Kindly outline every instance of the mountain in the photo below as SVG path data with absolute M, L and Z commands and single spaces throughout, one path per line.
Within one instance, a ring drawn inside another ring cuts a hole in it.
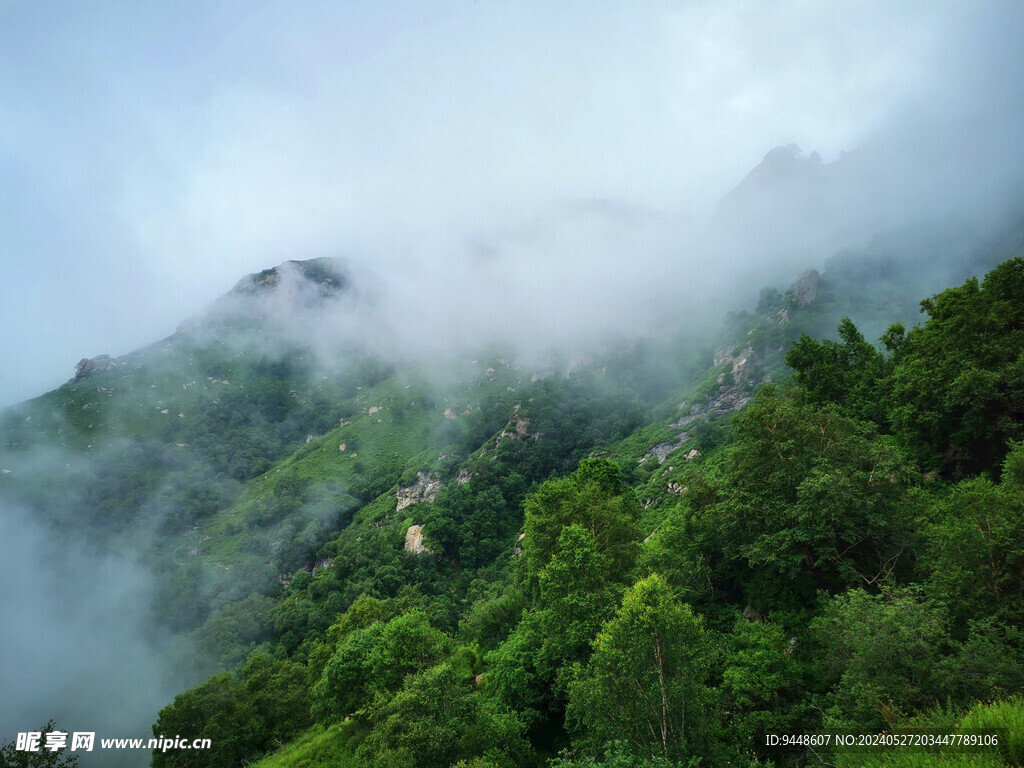
M 657 336 L 595 343 L 579 355 L 521 359 L 508 350 L 482 347 L 431 360 L 382 352 L 375 328 L 377 295 L 341 260 L 290 261 L 247 277 L 170 337 L 125 356 L 83 359 L 65 386 L 0 413 L 1 560 L 12 588 L 2 607 L 11 628 L 4 636 L 5 689 L 16 692 L 0 709 L 6 731 L 31 731 L 53 716 L 68 731 L 93 726 L 109 735 L 209 737 L 211 749 L 156 752 L 152 765 L 450 766 L 707 764 L 794 764 L 807 758 L 806 745 L 767 745 L 764 733 L 815 733 L 829 729 L 1004 728 L 1012 751 L 1021 724 L 1021 462 L 1020 307 L 1024 305 L 1020 228 L 1008 226 L 980 238 L 909 229 L 884 231 L 794 272 L 790 286 L 763 287 L 756 305 L 729 314 L 711 334 L 684 317 Z M 716 227 L 780 228 L 812 234 L 813 221 L 841 198 L 847 158 L 827 165 L 788 146 L 774 151 L 722 203 Z M 144 764 L 150 754 L 85 755 L 81 764 Z M 986 753 L 996 766 L 1018 759 L 1010 752 Z

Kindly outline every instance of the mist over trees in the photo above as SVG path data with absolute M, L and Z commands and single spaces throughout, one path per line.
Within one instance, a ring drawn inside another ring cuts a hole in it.
M 431 7 L 186 3 L 56 9 L 44 2 L 0 10 L 0 223 L 6 250 L 0 360 L 0 765 L 460 768 L 678 768 L 682 766 L 1008 766 L 1024 764 L 1024 155 L 1020 150 L 1024 9 L 1016 2 L 750 6 L 734 3 Z M 974 750 L 859 751 L 770 741 L 766 735 L 888 732 L 996 734 L 999 742 Z M 102 736 L 210 738 L 210 750 L 17 751 L 11 740 L 47 721 Z

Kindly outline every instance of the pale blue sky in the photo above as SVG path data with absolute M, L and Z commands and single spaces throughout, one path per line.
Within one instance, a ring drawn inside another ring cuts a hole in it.
M 678 217 L 703 214 L 773 146 L 793 142 L 830 160 L 883 132 L 948 117 L 975 121 L 979 131 L 955 140 L 990 142 L 995 154 L 1010 152 L 1020 116 L 1022 3 L 930 2 L 455 2 L 61 2 L 0 0 L 0 405 L 39 394 L 69 378 L 79 357 L 122 353 L 171 333 L 177 323 L 229 288 L 243 274 L 293 258 L 345 253 L 372 266 L 414 254 L 443 271 L 447 258 L 484 233 L 521 222 L 572 200 L 605 198 Z

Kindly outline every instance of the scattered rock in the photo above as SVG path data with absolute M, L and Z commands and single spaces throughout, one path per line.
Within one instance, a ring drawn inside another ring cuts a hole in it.
M 691 449 L 687 454 L 685 458 L 688 462 L 692 461 L 702 455 L 697 449 Z
M 674 495 L 679 496 L 687 490 L 687 488 L 675 482 L 670 481 L 667 486 L 667 490 Z
M 345 452 L 347 447 L 347 443 L 343 443 L 339 445 L 339 451 L 341 452 Z
M 457 482 L 460 484 L 464 484 L 468 482 L 472 478 L 472 474 L 467 468 L 463 468 L 459 470 L 457 478 Z
M 454 420 L 457 416 L 455 412 L 450 408 L 446 408 L 444 411 L 444 417 L 447 419 Z
M 374 407 L 370 407 L 368 411 L 368 415 L 373 415 L 382 410 L 382 407 L 378 406 L 372 406 Z

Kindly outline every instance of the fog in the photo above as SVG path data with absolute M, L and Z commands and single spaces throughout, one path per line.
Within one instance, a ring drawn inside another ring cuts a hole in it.
M 1018 128 L 1024 115 L 1024 5 L 1013 2 L 811 4 L 790 2 L 513 3 L 278 4 L 266 2 L 74 5 L 42 2 L 0 5 L 0 230 L 4 276 L 0 290 L 0 406 L 34 397 L 67 381 L 81 357 L 120 355 L 169 335 L 232 288 L 243 275 L 292 260 L 339 257 L 351 282 L 342 300 L 314 317 L 289 318 L 289 303 L 270 308 L 284 332 L 328 353 L 350 344 L 430 362 L 497 341 L 533 363 L 554 352 L 570 356 L 604 342 L 717 321 L 728 309 L 748 307 L 763 285 L 783 286 L 840 251 L 889 238 L 895 256 L 918 266 L 922 286 L 943 286 L 987 240 L 1021 223 L 1024 167 Z M 182 687 L 167 652 L 127 607 L 152 601 L 152 575 L 131 549 L 154 531 L 141 530 L 101 551 L 0 499 L 0 577 L 5 585 L 0 643 L 0 743 L 59 714 L 61 727 L 111 736 L 146 736 L 156 710 Z M 35 457 L 31 472 L 47 472 L 50 459 Z
M 851 181 L 812 245 L 819 260 L 871 228 L 872 218 L 915 218 L 936 208 L 986 210 L 1018 175 L 1021 160 L 1013 134 L 1021 113 L 1020 6 L 1015 3 L 828 4 L 678 3 L 456 4 L 358 4 L 187 3 L 161 7 L 104 3 L 81 7 L 47 3 L 7 4 L 0 12 L 0 230 L 5 234 L 1 403 L 28 398 L 67 379 L 79 357 L 126 352 L 168 334 L 246 274 L 291 259 L 341 255 L 387 279 L 410 272 L 461 287 L 489 253 L 523 264 L 558 261 L 550 274 L 510 278 L 525 316 L 535 316 L 571 277 L 572 291 L 628 329 L 643 292 L 681 278 L 696 290 L 741 281 L 748 266 L 765 282 L 765 264 L 785 249 L 792 261 L 778 269 L 782 281 L 807 257 L 758 238 L 711 252 L 673 240 L 675 228 L 704 220 L 772 147 L 794 143 L 829 165 L 846 152 L 865 150 L 858 184 Z M 596 200 L 661 220 L 657 237 L 646 223 L 639 235 L 618 221 L 618 239 L 604 239 L 602 227 L 560 223 L 567 212 Z M 482 310 L 453 300 L 456 292 L 421 311 L 446 328 Z M 546 223 L 553 232 L 528 255 L 523 233 Z M 539 326 L 566 329 L 557 315 Z M 794 239 L 777 225 L 769 236 Z M 597 270 L 575 268 L 596 258 Z
M 0 596 L 0 610 L 4 618 L 1 672 L 4 694 L 0 701 L 1 742 L 13 741 L 18 731 L 35 731 L 53 716 L 59 729 L 96 733 L 96 753 L 80 755 L 81 765 L 147 765 L 149 752 L 99 750 L 100 737 L 149 737 L 154 714 L 180 691 L 183 682 L 171 663 L 166 640 L 159 640 L 148 625 L 154 581 L 145 565 L 127 553 L 97 552 L 88 537 L 67 530 L 51 528 L 20 509 L 4 505 L 0 507 L 0 560 L 5 588 Z

